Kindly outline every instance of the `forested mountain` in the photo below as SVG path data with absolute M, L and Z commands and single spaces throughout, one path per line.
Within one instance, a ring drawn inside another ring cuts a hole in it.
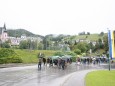
M 39 37 L 44 38 L 44 36 L 34 34 L 24 29 L 17 29 L 13 30 L 11 29 L 7 29 L 8 35 L 14 37 L 21 37 L 22 34 L 26 34 L 24 35 L 31 37 L 29 36 L 35 37 Z

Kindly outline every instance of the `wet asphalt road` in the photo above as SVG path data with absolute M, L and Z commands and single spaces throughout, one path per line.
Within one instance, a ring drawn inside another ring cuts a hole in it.
M 73 63 L 69 65 L 68 65 L 66 69 L 64 70 L 60 69 L 55 66 L 56 67 L 43 66 L 42 64 L 42 69 L 40 70 L 37 69 L 37 65 L 27 66 L 23 67 L 19 67 L 5 68 L 0 69 L 0 86 L 55 86 L 53 85 L 59 82 L 59 80 L 57 81 L 55 80 L 61 77 L 65 76 L 71 73 L 78 71 L 92 69 L 99 69 L 108 68 L 108 66 L 106 65 L 91 65 L 93 64 L 89 65 L 81 65 L 79 66 L 74 63 Z

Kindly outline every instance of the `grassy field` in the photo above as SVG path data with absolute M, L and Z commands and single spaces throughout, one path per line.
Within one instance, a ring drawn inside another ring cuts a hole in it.
M 76 39 L 86 39 L 91 41 L 95 41 L 99 39 L 100 37 L 102 40 L 103 36 L 101 36 L 98 34 L 89 34 L 91 35 L 78 35 L 77 34 Z M 106 35 L 108 34 L 103 34 Z M 87 36 L 87 38 L 85 37 Z
M 98 71 L 94 71 L 87 74 L 85 78 L 86 84 L 86 86 L 115 86 L 115 70 L 107 71 L 109 70 L 102 70 Z
M 23 61 L 23 63 L 34 63 L 38 62 L 38 58 L 37 57 L 38 53 L 40 52 L 45 54 L 45 57 L 51 56 L 57 51 L 45 50 L 25 50 L 15 49 L 15 52 L 20 56 Z

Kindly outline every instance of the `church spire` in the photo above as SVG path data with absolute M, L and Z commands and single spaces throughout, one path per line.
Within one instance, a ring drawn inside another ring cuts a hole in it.
M 6 24 L 4 22 L 4 27 L 3 27 L 6 31 Z

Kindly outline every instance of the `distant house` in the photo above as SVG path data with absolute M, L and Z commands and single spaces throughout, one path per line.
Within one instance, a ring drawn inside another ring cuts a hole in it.
M 9 44 L 15 46 L 13 45 L 17 46 L 16 45 L 18 46 L 20 44 L 21 38 L 17 37 L 9 37 L 9 39 L 11 42 L 11 44 Z
M 26 34 L 22 34 L 21 37 L 22 40 L 26 40 L 27 39 Z
M 27 37 L 26 34 L 22 34 L 21 37 L 21 41 L 28 40 L 35 41 L 33 42 L 37 41 L 38 42 L 43 41 L 42 38 L 38 37 L 31 37 L 33 36 Z
M 90 40 L 84 39 L 77 39 L 76 42 L 85 42 L 90 43 Z
M 9 37 L 10 42 L 11 40 L 11 45 L 17 45 L 17 47 L 20 43 L 22 41 L 27 40 L 25 41 L 30 40 L 35 42 L 36 40 L 38 44 L 41 40 L 42 41 L 43 40 L 39 37 L 26 37 L 26 35 L 24 34 L 22 34 L 21 37 Z
M 90 41 L 86 39 L 79 39 L 79 42 L 85 42 L 90 43 Z
M 11 43 L 12 46 L 19 46 L 20 42 L 26 40 L 27 40 L 27 38 L 25 34 L 22 34 L 21 37 L 9 37 L 9 39 Z
M 0 42 L 2 43 L 8 40 L 8 34 L 6 28 L 6 26 L 5 23 L 3 27 L 0 27 Z

